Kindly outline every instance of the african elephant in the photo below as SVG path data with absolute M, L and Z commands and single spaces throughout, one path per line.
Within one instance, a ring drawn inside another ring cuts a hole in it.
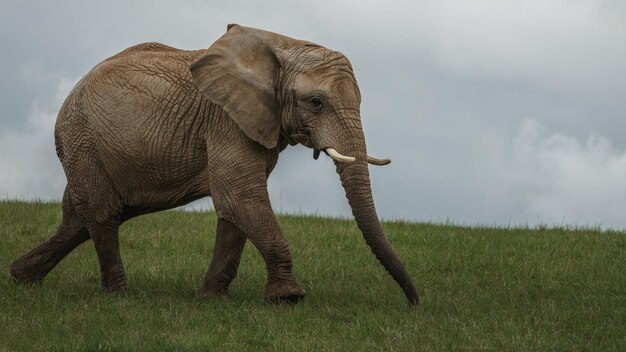
M 12 277 L 20 284 L 39 281 L 74 248 L 91 237 L 99 260 L 102 288 L 111 291 L 125 290 L 127 282 L 119 250 L 118 228 L 124 221 L 140 215 L 180 206 L 202 197 L 211 196 L 218 216 L 216 242 L 213 256 L 198 294 L 203 296 L 227 294 L 229 285 L 236 275 L 245 242 L 248 238 L 263 256 L 268 276 L 264 296 L 267 301 L 298 301 L 306 294 L 293 276 L 290 250 L 271 209 L 267 188 L 267 177 L 275 166 L 280 152 L 290 145 L 300 144 L 313 149 L 315 159 L 323 151 L 333 159 L 355 219 L 367 243 L 379 261 L 401 287 L 410 303 L 418 304 L 417 292 L 402 263 L 392 249 L 380 225 L 371 194 L 368 163 L 385 164 L 389 161 L 368 157 L 360 117 L 360 94 L 350 62 L 340 53 L 312 43 L 257 29 L 229 24 L 226 33 L 207 49 L 186 51 L 156 43 L 146 43 L 131 47 L 101 62 L 79 81 L 61 106 L 55 128 L 56 151 L 68 181 L 62 201 L 63 218 L 55 235 L 14 262 L 10 268 Z

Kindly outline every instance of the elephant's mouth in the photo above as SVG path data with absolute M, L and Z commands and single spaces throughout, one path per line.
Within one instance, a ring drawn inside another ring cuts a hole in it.
M 290 145 L 294 145 L 301 144 L 304 146 L 311 148 L 312 147 L 311 142 L 312 144 L 311 132 L 311 128 L 307 126 L 304 126 L 297 128 L 291 134 L 285 135 Z
M 308 126 L 303 126 L 296 129 L 293 133 L 288 136 L 289 143 L 292 145 L 301 144 L 305 146 L 313 149 L 313 157 L 316 161 L 319 157 L 322 150 L 330 157 L 334 160 L 338 162 L 344 163 L 348 163 L 355 162 L 356 158 L 349 156 L 345 156 L 340 153 L 334 148 L 329 146 L 320 148 L 314 147 L 315 142 L 311 134 L 312 129 Z
M 326 147 L 322 148 L 313 148 L 313 157 L 316 161 L 323 150 L 329 157 L 338 162 L 343 163 L 350 163 L 354 162 L 357 158 L 350 156 L 346 156 L 338 152 L 335 148 L 330 147 Z
M 313 156 L 314 160 L 317 160 L 319 157 L 321 150 L 316 148 L 314 148 L 313 151 Z

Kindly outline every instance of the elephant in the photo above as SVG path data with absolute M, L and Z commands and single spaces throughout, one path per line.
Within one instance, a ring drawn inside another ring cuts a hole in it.
M 266 181 L 277 162 L 279 154 L 288 146 L 300 144 L 312 149 L 315 160 L 323 152 L 332 158 L 356 222 L 372 252 L 401 288 L 410 304 L 418 304 L 418 294 L 408 273 L 383 232 L 372 197 L 368 164 L 383 165 L 390 161 L 368 156 L 360 116 L 361 96 L 350 61 L 343 54 L 310 42 L 259 29 L 230 24 L 224 34 L 207 49 L 183 50 L 157 43 L 145 43 L 133 46 L 99 63 L 77 83 L 60 108 L 54 131 L 56 151 L 67 179 L 62 201 L 62 220 L 54 235 L 11 264 L 10 275 L 18 283 L 39 283 L 68 253 L 89 239 L 93 241 L 99 264 L 102 290 L 118 292 L 127 290 L 127 280 L 120 255 L 118 229 L 122 223 L 137 216 L 180 206 L 210 195 L 217 215 L 217 226 L 214 252 L 198 293 L 201 297 L 229 295 L 229 286 L 236 275 L 245 243 L 249 239 L 262 256 L 267 272 L 264 300 L 271 302 L 297 302 L 306 294 L 293 275 L 291 253 L 270 205 Z

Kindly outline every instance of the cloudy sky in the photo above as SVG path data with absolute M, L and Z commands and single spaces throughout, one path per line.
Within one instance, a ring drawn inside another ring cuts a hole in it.
M 381 218 L 494 225 L 571 225 L 626 229 L 626 2 L 621 0 L 433 1 L 235 1 L 24 1 L 0 1 L 0 198 L 59 200 L 66 181 L 54 152 L 53 126 L 60 104 L 76 82 L 99 61 L 136 43 L 154 41 L 185 49 L 205 48 L 224 33 L 227 23 L 239 23 L 309 40 L 344 53 L 352 62 L 363 95 L 362 116 L 370 154 L 393 159 L 392 165 L 371 169 L 375 200 Z M 348 216 L 350 212 L 332 164 L 326 157 L 314 162 L 311 151 L 302 147 L 290 147 L 283 153 L 269 184 L 274 209 L 282 212 Z M 195 206 L 211 206 L 208 201 Z

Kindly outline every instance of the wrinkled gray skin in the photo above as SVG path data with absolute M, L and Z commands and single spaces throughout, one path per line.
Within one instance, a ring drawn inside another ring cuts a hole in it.
M 125 290 L 127 283 L 119 251 L 118 228 L 124 221 L 139 215 L 180 206 L 202 197 L 211 196 L 218 216 L 215 252 L 199 292 L 202 296 L 225 295 L 238 269 L 241 253 L 248 238 L 259 251 L 266 264 L 268 279 L 264 294 L 267 300 L 298 300 L 306 295 L 292 274 L 291 254 L 271 208 L 267 190 L 267 178 L 287 145 L 300 143 L 318 152 L 328 147 L 357 159 L 351 163 L 334 162 L 357 223 L 374 254 L 403 290 L 410 303 L 417 304 L 418 296 L 411 280 L 383 233 L 372 201 L 365 142 L 359 112 L 360 94 L 350 63 L 342 54 L 311 43 L 256 29 L 230 24 L 227 32 L 207 50 L 185 51 L 155 43 L 134 46 L 100 63 L 77 84 L 64 103 L 58 115 L 55 132 L 57 153 L 68 180 L 63 199 L 63 218 L 56 234 L 11 264 L 11 275 L 18 283 L 38 282 L 76 246 L 89 239 L 93 240 L 100 264 L 102 288 L 112 291 Z

